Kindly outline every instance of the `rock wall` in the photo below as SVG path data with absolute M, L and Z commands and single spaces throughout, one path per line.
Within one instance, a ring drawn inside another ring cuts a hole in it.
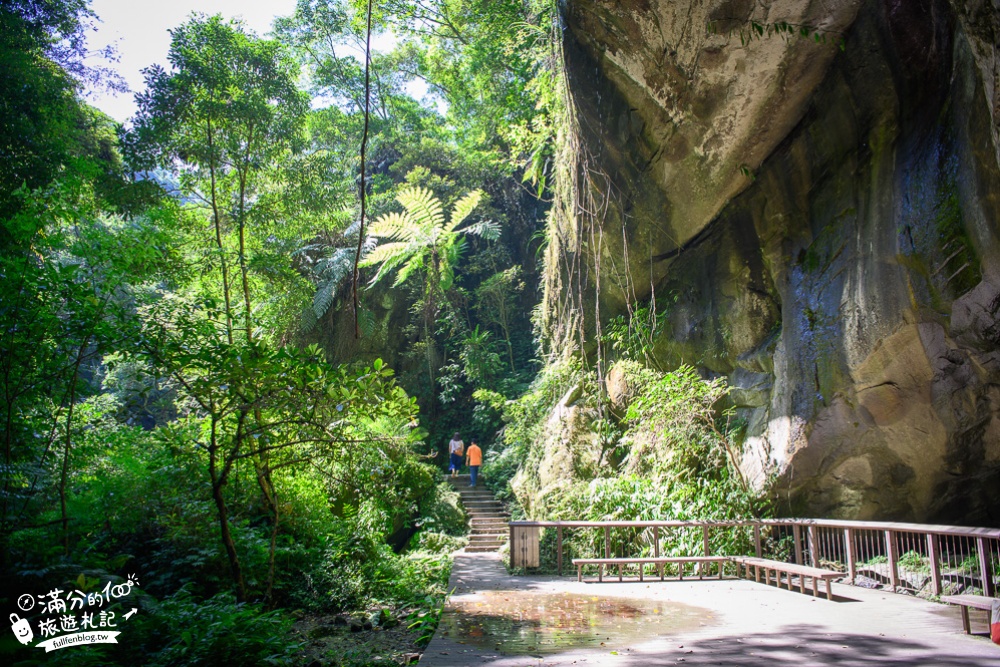
M 773 488 L 782 514 L 1000 524 L 1000 194 L 990 25 L 996 23 L 993 8 L 955 11 L 945 0 L 874 0 L 770 3 L 766 10 L 750 0 L 570 0 L 567 4 L 566 63 L 581 156 L 578 177 L 600 205 L 588 215 L 556 219 L 548 256 L 546 307 L 553 321 L 584 312 L 589 332 L 634 304 L 655 301 L 668 317 L 653 352 L 665 367 L 694 362 L 707 375 L 728 375 L 739 416 L 747 423 L 743 471 L 760 486 Z M 764 24 L 782 21 L 819 27 L 827 42 L 773 36 L 742 43 L 739 32 L 751 19 Z M 564 228 L 576 225 L 576 244 Z M 566 276 L 573 265 L 583 277 Z

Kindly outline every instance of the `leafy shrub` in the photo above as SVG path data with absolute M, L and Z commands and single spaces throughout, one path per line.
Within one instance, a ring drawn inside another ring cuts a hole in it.
M 146 633 L 147 650 L 143 652 L 154 657 L 147 663 L 152 667 L 171 667 L 177 665 L 281 665 L 292 664 L 294 655 L 301 645 L 290 636 L 292 621 L 279 612 L 263 612 L 259 605 L 236 603 L 230 594 L 222 594 L 200 601 L 183 591 L 161 602 L 153 612 L 148 624 L 139 631 Z M 141 644 L 143 640 L 137 641 L 130 637 L 130 644 Z M 162 642 L 166 644 L 161 649 L 155 649 Z
M 457 537 L 443 533 L 436 532 L 432 532 L 424 530 L 416 534 L 410 541 L 410 548 L 415 551 L 420 551 L 438 554 L 450 554 L 464 547 L 469 541 L 463 537 Z
M 461 536 L 466 533 L 467 525 L 467 515 L 461 503 L 459 494 L 448 482 L 439 482 L 425 498 L 420 507 L 420 518 L 419 527 L 423 530 L 453 536 Z
M 915 551 L 908 551 L 899 557 L 898 564 L 901 568 L 917 573 L 930 571 L 930 564 L 929 559 L 923 556 L 919 553 Z

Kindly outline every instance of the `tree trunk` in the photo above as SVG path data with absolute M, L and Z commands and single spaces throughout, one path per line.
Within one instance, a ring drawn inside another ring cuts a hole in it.
M 239 194 L 238 207 L 239 215 L 238 226 L 239 262 L 241 273 L 242 289 L 244 298 L 246 335 L 248 343 L 253 341 L 253 335 L 251 324 L 251 298 L 248 277 L 248 267 L 246 257 L 246 243 L 245 239 L 246 217 L 247 173 L 249 169 L 249 154 L 253 139 L 253 126 L 251 125 L 248 132 L 246 153 L 243 166 L 239 170 Z
M 211 120 L 209 120 L 207 127 L 207 142 L 212 158 L 209 166 L 211 186 L 211 202 L 217 247 L 219 251 L 222 276 L 226 319 L 227 338 L 230 346 L 233 342 L 232 323 L 232 312 L 230 298 L 228 267 L 226 262 L 221 227 L 221 220 L 218 206 L 215 167 L 214 147 Z
M 219 484 L 213 482 L 212 494 L 217 510 L 219 520 L 221 537 L 227 554 L 233 579 L 236 586 L 237 602 L 245 602 L 247 597 L 244 578 L 238 556 L 232 536 L 228 516 L 228 511 L 222 491 L 225 481 Z
M 245 582 L 231 531 L 227 507 L 223 493 L 223 489 L 228 480 L 228 474 L 239 446 L 237 439 L 236 450 L 219 470 L 218 463 L 217 419 L 213 415 L 211 425 L 211 440 L 209 448 L 209 469 L 212 486 L 212 496 L 216 506 L 221 538 L 229 561 L 231 572 L 236 589 L 237 602 L 245 602 L 247 597 Z

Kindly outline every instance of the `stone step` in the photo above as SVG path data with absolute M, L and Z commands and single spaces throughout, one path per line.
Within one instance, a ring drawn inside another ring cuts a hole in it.
M 461 475 L 447 478 L 454 489 L 459 492 L 461 502 L 470 518 L 469 544 L 465 547 L 465 552 L 496 552 L 509 538 L 509 516 L 504 510 L 504 505 L 494 497 L 490 490 L 480 487 L 469 487 L 469 475 Z
M 477 538 L 472 541 L 481 541 L 486 539 L 500 541 L 507 541 L 508 537 L 507 534 L 499 533 L 476 533 L 474 532 L 469 535 L 470 538 Z

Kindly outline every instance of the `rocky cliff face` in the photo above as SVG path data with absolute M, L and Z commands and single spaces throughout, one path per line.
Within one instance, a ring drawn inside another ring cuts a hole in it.
M 581 157 L 578 189 L 598 203 L 586 214 L 555 222 L 548 257 L 546 307 L 554 339 L 569 335 L 565 320 L 582 316 L 589 331 L 633 305 L 655 301 L 668 318 L 653 351 L 663 366 L 694 363 L 708 375 L 728 375 L 738 411 L 748 426 L 742 467 L 760 486 L 772 484 L 784 513 L 856 518 L 943 520 L 994 524 L 1000 520 L 1000 172 L 996 140 L 995 11 L 989 3 L 964 3 L 958 12 L 944 0 L 846 0 L 770 3 L 767 10 L 751 0 L 570 0 L 567 4 L 566 62 Z M 741 42 L 750 20 L 765 24 L 781 21 L 818 27 L 827 41 L 773 36 Z

